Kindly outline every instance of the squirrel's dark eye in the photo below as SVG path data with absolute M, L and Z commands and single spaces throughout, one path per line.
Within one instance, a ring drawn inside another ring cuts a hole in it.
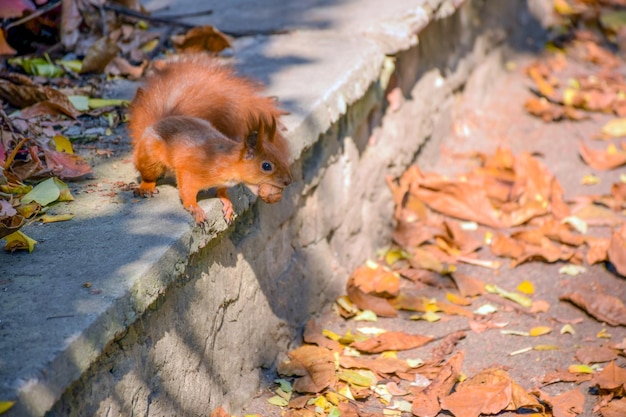
M 273 168 L 271 163 L 267 162 L 263 162 L 261 166 L 262 170 L 268 172 L 272 171 Z

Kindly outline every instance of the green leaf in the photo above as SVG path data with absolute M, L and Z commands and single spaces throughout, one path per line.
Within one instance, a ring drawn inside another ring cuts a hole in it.
M 277 395 L 274 396 L 268 399 L 268 401 L 270 404 L 282 407 L 284 407 L 288 405 L 288 401 L 281 397 Z
M 108 106 L 128 106 L 130 102 L 128 100 L 118 99 L 101 99 L 89 98 L 88 103 L 90 109 L 95 109 Z
M 69 95 L 68 98 L 72 105 L 78 110 L 82 112 L 84 112 L 90 110 L 89 103 L 89 97 L 80 95 Z
M 293 388 L 292 389 L 292 384 L 288 381 L 284 379 L 275 379 L 274 382 L 278 384 L 283 391 L 287 393 L 292 392 Z
M 59 188 L 54 181 L 52 177 L 36 185 L 29 193 L 28 193 L 20 200 L 24 203 L 28 203 L 34 201 L 42 205 L 42 206 L 46 206 L 55 201 L 59 198 L 61 192 Z

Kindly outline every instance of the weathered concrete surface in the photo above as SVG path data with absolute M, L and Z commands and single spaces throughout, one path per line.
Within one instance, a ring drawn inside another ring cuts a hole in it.
M 291 114 L 283 119 L 293 144 L 294 176 L 297 180 L 278 205 L 255 204 L 244 189 L 231 191 L 239 216 L 235 226 L 227 230 L 215 198 L 200 202 L 214 220 L 207 235 L 191 226 L 191 218 L 180 206 L 176 189 L 165 184 L 157 198 L 138 202 L 115 186 L 116 181 L 129 182 L 136 177 L 126 155 L 96 166 L 96 181 L 76 185 L 77 201 L 60 209 L 77 214 L 69 223 L 27 226 L 26 232 L 40 242 L 34 254 L 0 254 L 0 353 L 0 399 L 18 399 L 10 415 L 207 415 L 216 404 L 239 410 L 259 384 L 261 368 L 271 367 L 278 353 L 286 350 L 297 334 L 300 325 L 322 305 L 342 291 L 345 274 L 383 243 L 392 203 L 383 176 L 398 174 L 412 161 L 424 141 L 441 130 L 453 92 L 462 87 L 472 69 L 503 39 L 503 22 L 516 23 L 525 2 L 468 1 L 451 17 L 454 3 L 395 0 L 383 12 L 377 2 L 309 3 L 305 13 L 292 13 L 294 23 L 278 23 L 269 29 L 255 26 L 265 20 L 244 1 L 214 8 L 229 17 L 232 9 L 252 11 L 229 20 L 233 31 L 240 27 L 279 33 L 281 28 L 302 29 L 297 16 L 319 22 L 323 15 L 334 22 L 282 34 L 238 39 L 234 53 L 238 68 L 268 84 L 267 94 L 276 95 Z M 390 110 L 384 93 L 397 84 L 406 99 L 398 110 Z M 267 2 L 278 22 L 289 15 Z M 112 91 L 133 94 L 126 86 Z M 419 35 L 413 33 L 433 20 Z

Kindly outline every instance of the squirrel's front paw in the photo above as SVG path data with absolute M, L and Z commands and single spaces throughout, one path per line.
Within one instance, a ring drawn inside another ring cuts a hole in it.
M 138 196 L 143 197 L 145 198 L 154 196 L 154 195 L 159 193 L 159 191 L 156 187 L 156 183 L 148 183 L 142 182 L 139 186 L 133 189 L 133 192 L 134 196 Z

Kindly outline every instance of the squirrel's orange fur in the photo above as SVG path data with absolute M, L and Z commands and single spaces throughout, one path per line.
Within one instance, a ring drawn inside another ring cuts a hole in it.
M 204 55 L 184 55 L 161 62 L 148 76 L 144 87 L 139 89 L 130 107 L 130 134 L 132 138 L 134 163 L 141 176 L 141 183 L 135 191 L 137 195 L 148 196 L 157 192 L 156 181 L 168 168 L 175 173 L 182 203 L 200 225 L 206 220 L 205 212 L 197 205 L 197 193 L 201 190 L 215 187 L 223 206 L 223 213 L 227 223 L 233 219 L 233 209 L 225 188 L 244 182 L 255 192 L 260 184 L 268 184 L 282 189 L 292 182 L 288 161 L 288 145 L 278 128 L 278 119 L 284 112 L 277 107 L 273 99 L 261 96 L 257 85 L 249 80 L 236 76 L 231 69 Z

